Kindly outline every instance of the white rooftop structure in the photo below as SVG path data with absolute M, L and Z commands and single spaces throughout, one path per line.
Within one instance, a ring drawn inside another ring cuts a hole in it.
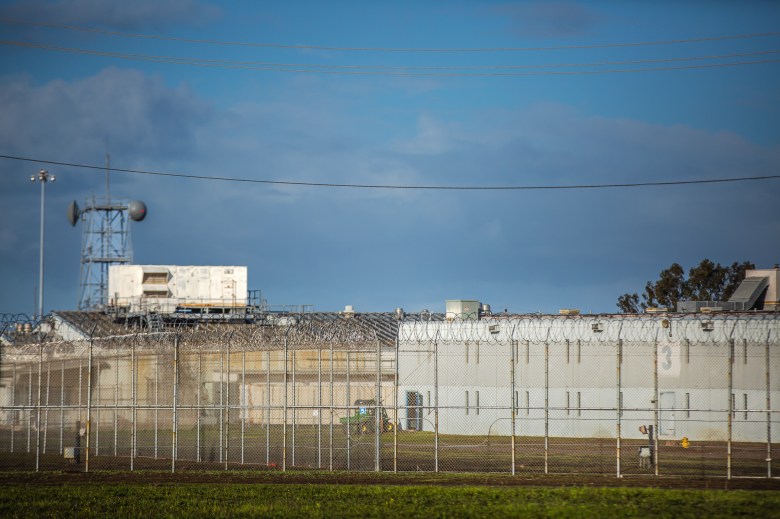
M 145 312 L 171 313 L 179 309 L 224 311 L 247 306 L 248 284 L 247 266 L 187 266 L 165 265 L 112 265 L 109 270 L 108 290 L 109 294 L 109 307 L 118 308 L 132 313 Z

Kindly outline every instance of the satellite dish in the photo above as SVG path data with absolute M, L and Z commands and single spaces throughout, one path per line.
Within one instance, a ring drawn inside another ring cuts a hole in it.
M 128 206 L 129 214 L 130 218 L 134 221 L 140 221 L 144 220 L 147 214 L 147 208 L 144 202 L 136 200 L 137 201 L 131 201 Z
M 79 218 L 80 214 L 80 210 L 75 200 L 68 205 L 66 214 L 68 220 L 72 226 L 75 226 Z

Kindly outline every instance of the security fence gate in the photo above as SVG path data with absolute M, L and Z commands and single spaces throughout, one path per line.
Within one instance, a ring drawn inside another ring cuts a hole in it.
M 778 426 L 780 394 L 778 320 L 772 317 L 610 320 L 521 317 L 462 321 L 403 319 L 387 314 L 385 322 L 391 332 L 351 319 L 336 318 L 314 327 L 300 318 L 272 326 L 251 324 L 196 326 L 128 330 L 122 334 L 100 335 L 96 326 L 85 338 L 66 333 L 63 324 L 15 336 L 0 347 L 0 470 L 35 470 L 162 469 L 169 470 L 303 468 L 330 470 L 500 472 L 527 474 L 681 475 L 723 477 L 777 477 L 773 431 Z

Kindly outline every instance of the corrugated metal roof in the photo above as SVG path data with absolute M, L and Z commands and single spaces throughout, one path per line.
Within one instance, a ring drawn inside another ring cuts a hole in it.
M 365 344 L 378 341 L 384 346 L 395 346 L 399 322 L 395 313 L 352 313 L 328 312 L 259 314 L 236 318 L 229 316 L 205 315 L 156 315 L 152 321 L 143 316 L 122 317 L 96 311 L 62 311 L 54 313 L 67 326 L 79 332 L 85 338 L 92 337 L 97 338 L 130 334 L 149 330 L 150 323 L 154 323 L 157 331 L 164 332 L 197 330 L 223 333 L 244 341 L 262 337 L 272 342 L 271 336 L 289 336 L 292 342 L 323 342 L 328 340 L 346 343 L 352 342 Z M 440 321 L 444 319 L 443 314 L 404 314 L 403 322 L 426 321 Z

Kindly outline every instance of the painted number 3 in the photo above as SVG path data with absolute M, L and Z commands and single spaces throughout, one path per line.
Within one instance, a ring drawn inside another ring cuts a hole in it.
M 662 365 L 663 370 L 669 370 L 672 366 L 672 358 L 671 360 L 672 350 L 669 345 L 665 345 L 662 349 L 662 353 L 664 358 Z

